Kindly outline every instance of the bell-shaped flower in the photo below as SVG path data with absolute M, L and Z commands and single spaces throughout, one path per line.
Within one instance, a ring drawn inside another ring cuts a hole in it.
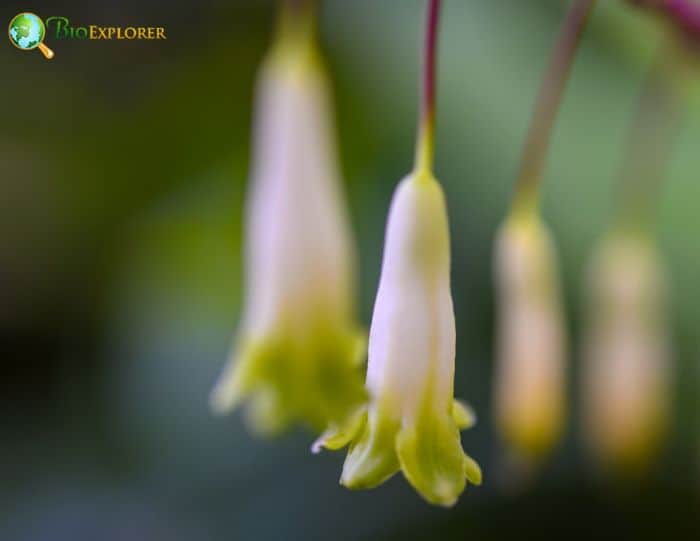
M 521 462 L 531 464 L 542 458 L 560 438 L 565 418 L 565 391 L 566 353 L 564 325 L 554 244 L 548 230 L 535 211 L 513 213 L 501 229 L 496 242 L 495 259 L 495 280 L 497 289 L 498 309 L 496 352 L 497 358 L 494 394 L 495 421 L 510 454 Z
M 450 248 L 447 213 L 442 188 L 428 171 L 420 171 L 409 176 L 400 183 L 393 198 L 387 225 L 382 271 L 370 329 L 368 369 L 366 383 L 370 396 L 369 406 L 359 411 L 351 423 L 323 435 L 314 446 L 337 449 L 349 444 L 349 451 L 343 467 L 341 483 L 350 488 L 369 488 L 379 485 L 400 470 L 420 494 L 429 502 L 446 506 L 453 505 L 468 481 L 477 484 L 481 482 L 480 468 L 462 449 L 459 430 L 473 425 L 475 419 L 471 410 L 453 399 L 453 388 L 455 353 L 455 323 L 450 287 Z
M 246 290 L 244 311 L 233 354 L 212 394 L 212 407 L 222 413 L 247 400 L 252 428 L 272 433 L 296 421 L 321 432 L 331 424 L 343 422 L 367 397 L 362 384 L 365 335 L 354 319 L 353 246 L 342 194 L 329 86 L 305 14 L 283 18 L 282 30 L 259 75 L 256 96 L 252 174 L 246 210 Z
M 584 434 L 589 448 L 602 465 L 626 472 L 642 473 L 658 453 L 667 428 L 670 406 L 670 343 L 665 313 L 667 289 L 664 270 L 654 244 L 644 233 L 627 231 L 617 231 L 607 235 L 594 254 L 588 278 L 588 308 L 583 355 Z

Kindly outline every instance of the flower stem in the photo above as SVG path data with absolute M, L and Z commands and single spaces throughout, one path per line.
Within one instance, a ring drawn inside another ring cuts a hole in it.
M 278 34 L 280 41 L 285 41 L 289 42 L 294 41 L 302 41 L 311 42 L 315 36 L 315 0 L 282 0 L 280 3 L 278 27 Z
M 432 171 L 434 156 L 436 85 L 437 57 L 437 42 L 438 28 L 441 0 L 429 0 L 427 12 L 422 79 L 422 93 L 418 126 L 418 132 L 416 145 L 415 166 L 415 171 Z
M 630 124 L 626 147 L 617 184 L 617 195 L 615 220 L 620 227 L 645 228 L 651 224 L 665 170 L 671 156 L 673 146 L 683 115 L 684 104 L 683 85 L 689 67 L 685 64 L 684 51 L 680 43 L 673 39 L 661 49 L 644 82 L 635 116 Z
M 311 0 L 283 0 L 282 3 L 285 9 L 290 12 L 294 12 L 301 13 L 309 11 L 313 6 L 314 2 Z
M 591 12 L 595 4 L 595 0 L 574 0 L 562 25 L 540 90 L 522 154 L 519 174 L 513 198 L 513 210 L 536 209 L 538 202 L 538 192 L 542 177 L 547 152 L 549 148 L 553 127 L 570 73 L 574 58 Z

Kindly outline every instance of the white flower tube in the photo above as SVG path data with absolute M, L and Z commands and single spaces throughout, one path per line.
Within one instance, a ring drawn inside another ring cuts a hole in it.
M 433 504 L 452 505 L 465 487 L 467 479 L 478 485 L 482 479 L 478 465 L 462 450 L 459 429 L 473 425 L 474 417 L 469 409 L 453 400 L 455 348 L 455 324 L 450 287 L 450 251 L 447 215 L 442 188 L 429 172 L 413 173 L 401 182 L 395 193 L 388 220 L 381 277 L 370 330 L 369 361 L 366 385 L 371 396 L 369 410 L 359 413 L 352 425 L 343 430 L 326 434 L 318 444 L 335 449 L 351 444 L 340 482 L 351 488 L 369 488 L 378 485 L 400 470 L 421 495 Z
M 244 312 L 235 351 L 211 398 L 215 411 L 227 411 L 248 397 L 251 401 L 249 413 L 254 427 L 265 432 L 275 431 L 293 422 L 301 422 L 319 430 L 343 421 L 364 401 L 361 368 L 365 338 L 354 319 L 352 239 L 342 197 L 328 84 L 305 18 L 296 13 L 286 25 L 261 70 L 256 95 L 253 169 L 246 216 L 246 295 Z
M 539 205 L 541 185 L 553 129 L 582 37 L 595 4 L 595 0 L 572 0 L 561 24 L 542 82 L 526 137 L 510 213 L 497 240 L 495 263 L 495 280 L 498 291 L 496 382 L 494 392 L 496 423 L 514 461 L 528 469 L 544 458 L 560 437 L 565 419 L 565 387 L 566 339 L 555 248 L 548 230 L 540 218 Z
M 429 0 L 427 10 L 423 93 L 414 171 L 399 183 L 392 201 L 387 224 L 381 276 L 370 329 L 369 356 L 366 386 L 370 395 L 368 407 L 358 411 L 350 423 L 331 428 L 313 445 L 315 452 L 323 446 L 334 450 L 349 445 L 340 482 L 350 488 L 373 488 L 399 471 L 429 503 L 452 506 L 469 482 L 481 484 L 481 469 L 462 449 L 459 430 L 474 425 L 475 418 L 471 410 L 453 399 L 455 351 L 455 323 L 450 286 L 450 245 L 447 212 L 442 188 L 432 174 L 434 143 L 436 52 L 440 0 Z
M 535 212 L 511 215 L 501 230 L 496 243 L 495 274 L 498 296 L 497 349 L 497 362 L 494 394 L 496 423 L 510 451 L 522 461 L 533 462 L 543 457 L 557 441 L 562 431 L 565 417 L 565 394 L 566 354 L 565 336 L 554 245 L 548 230 Z
M 584 410 L 584 434 L 589 448 L 598 460 L 605 466 L 640 472 L 656 457 L 668 426 L 670 403 L 670 343 L 665 316 L 666 290 L 665 275 L 653 242 L 643 234 L 624 231 L 609 234 L 598 248 L 593 259 L 588 282 L 589 305 L 583 355 L 584 359 L 583 388 Z

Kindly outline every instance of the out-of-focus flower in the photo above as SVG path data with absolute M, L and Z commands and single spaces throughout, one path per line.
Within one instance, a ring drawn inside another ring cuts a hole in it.
M 665 315 L 666 287 L 664 272 L 653 242 L 647 235 L 638 232 L 618 231 L 608 235 L 599 246 L 593 258 L 588 281 L 588 313 L 584 349 L 583 397 L 584 401 L 584 433 L 588 446 L 602 464 L 624 470 L 643 471 L 658 452 L 667 428 L 670 404 L 669 384 L 670 378 L 670 345 Z
M 371 396 L 369 407 L 358 412 L 353 421 L 346 426 L 323 435 L 316 445 L 338 450 L 349 443 L 350 449 L 343 468 L 341 483 L 350 488 L 369 488 L 379 485 L 400 470 L 421 495 L 429 502 L 448 506 L 453 504 L 466 485 L 466 480 L 478 485 L 481 481 L 480 467 L 462 449 L 459 430 L 471 426 L 475 420 L 471 410 L 453 399 L 455 348 L 455 324 L 450 287 L 450 254 L 448 222 L 443 192 L 439 184 L 427 170 L 409 175 L 400 183 L 394 196 L 388 220 L 381 277 L 370 330 L 369 361 L 366 385 Z
M 500 232 L 495 249 L 495 277 L 498 299 L 496 361 L 494 400 L 495 421 L 514 461 L 529 469 L 549 451 L 561 436 L 565 415 L 565 334 L 555 250 L 548 230 L 541 220 L 539 212 L 539 194 L 553 127 L 585 28 L 595 5 L 595 0 L 574 0 L 570 4 L 559 30 L 541 86 L 523 149 L 519 173 L 511 204 L 511 212 Z
M 495 279 L 498 297 L 497 348 L 497 362 L 494 394 L 496 423 L 510 451 L 523 461 L 534 462 L 550 451 L 561 435 L 566 411 L 565 392 L 566 346 L 554 245 L 548 230 L 535 211 L 512 214 L 502 227 L 496 242 L 495 263 Z
M 330 424 L 344 422 L 367 397 L 362 384 L 365 335 L 355 322 L 353 296 L 353 246 L 342 195 L 328 83 L 314 42 L 310 16 L 304 11 L 284 15 L 279 36 L 260 73 L 256 97 L 253 169 L 246 216 L 246 289 L 245 308 L 234 353 L 211 397 L 215 411 L 226 412 L 247 398 L 253 428 L 272 433 L 296 421 L 322 432 Z

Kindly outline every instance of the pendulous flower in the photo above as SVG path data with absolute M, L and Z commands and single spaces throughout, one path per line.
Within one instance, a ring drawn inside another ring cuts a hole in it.
M 670 340 L 665 314 L 667 289 L 664 270 L 654 244 L 646 234 L 630 231 L 615 231 L 606 236 L 595 253 L 588 278 L 588 313 L 583 355 L 584 433 L 588 446 L 601 464 L 622 470 L 642 472 L 657 455 L 668 427 L 670 404 Z
M 382 483 L 400 470 L 421 495 L 432 504 L 452 505 L 465 487 L 467 479 L 474 484 L 481 484 L 481 473 L 478 466 L 462 449 L 459 430 L 474 425 L 475 417 L 469 408 L 453 400 L 455 345 L 455 322 L 450 287 L 450 256 L 448 222 L 443 192 L 439 184 L 429 172 L 421 171 L 408 176 L 399 185 L 394 196 L 388 220 L 381 277 L 370 330 L 368 371 L 366 385 L 371 398 L 368 408 L 361 410 L 349 426 L 323 435 L 316 445 L 338 450 L 349 443 L 350 449 L 343 468 L 341 483 L 350 488 L 372 488 Z
M 496 422 L 505 441 L 514 454 L 529 462 L 538 460 L 550 450 L 558 440 L 563 429 L 566 410 L 565 384 L 566 354 L 566 342 L 554 245 L 549 232 L 535 212 L 522 215 L 517 214 L 510 217 L 502 228 L 496 243 L 495 277 L 498 293 L 497 357 L 498 363 L 494 389 Z
M 351 489 L 374 488 L 401 470 L 412 486 L 430 503 L 447 506 L 453 505 L 466 486 L 467 480 L 474 484 L 481 484 L 481 468 L 463 451 L 459 430 L 473 426 L 476 417 L 469 408 L 453 399 L 455 351 L 455 321 L 450 286 L 450 246 L 447 211 L 442 188 L 431 172 L 433 155 L 436 33 L 440 0 L 429 0 L 422 113 L 414 171 L 400 182 L 394 195 L 388 218 L 381 275 L 370 330 L 368 367 L 366 385 L 370 398 L 368 405 L 358 411 L 348 424 L 330 429 L 315 443 L 313 449 L 349 447 L 340 482 Z
M 244 312 L 233 354 L 212 394 L 213 410 L 224 413 L 245 401 L 252 427 L 263 432 L 275 432 L 296 421 L 323 432 L 329 425 L 344 422 L 367 398 L 362 383 L 365 335 L 354 319 L 353 249 L 351 234 L 342 196 L 329 87 L 314 38 L 312 17 L 302 3 L 289 3 L 285 8 L 276 42 L 263 64 L 257 84 L 252 178 L 248 196 L 246 222 L 246 292 Z
M 495 261 L 495 280 L 498 294 L 496 379 L 494 389 L 496 424 L 507 447 L 507 452 L 519 465 L 528 468 L 544 458 L 557 442 L 563 430 L 566 413 L 565 395 L 566 339 L 555 248 L 549 231 L 540 218 L 539 197 L 545 164 L 554 125 L 580 42 L 596 0 L 573 0 L 561 25 L 539 93 L 525 142 L 510 213 L 497 239 Z
M 586 444 L 600 465 L 616 474 L 645 475 L 661 450 L 668 431 L 671 412 L 672 347 L 667 311 L 668 284 L 664 264 L 653 235 L 656 210 L 677 135 L 687 106 L 685 87 L 689 73 L 685 48 L 675 35 L 669 33 L 643 83 L 636 112 L 632 120 L 616 188 L 617 202 L 612 224 L 594 250 L 587 281 L 587 307 L 583 348 L 583 434 Z

